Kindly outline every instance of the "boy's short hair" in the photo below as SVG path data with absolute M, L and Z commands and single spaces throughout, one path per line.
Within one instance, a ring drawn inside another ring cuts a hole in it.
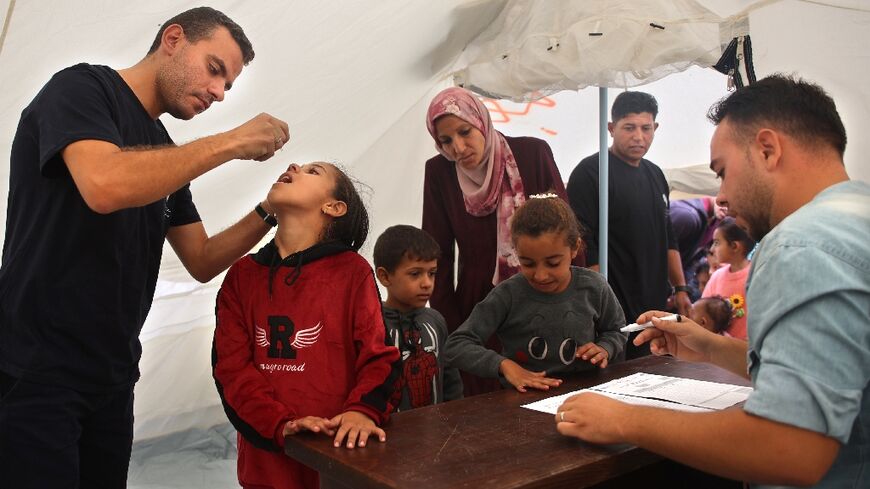
M 437 260 L 440 256 L 441 252 L 439 245 L 428 233 L 416 227 L 408 225 L 394 225 L 386 229 L 378 238 L 374 247 L 373 257 L 376 268 L 383 268 L 389 273 L 393 273 L 404 257 L 425 261 Z
M 702 304 L 705 308 L 707 313 L 713 321 L 713 332 L 720 334 L 726 330 L 730 324 L 732 316 L 732 305 L 729 300 L 719 295 L 699 299 L 695 304 Z

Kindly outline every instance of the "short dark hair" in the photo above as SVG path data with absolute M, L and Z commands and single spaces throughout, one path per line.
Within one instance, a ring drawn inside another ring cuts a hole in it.
M 836 149 L 840 156 L 844 154 L 847 140 L 846 132 L 833 100 L 820 86 L 802 79 L 777 73 L 749 85 L 744 86 L 712 106 L 708 113 L 708 119 L 716 125 L 727 119 L 734 129 L 737 137 L 745 139 L 752 138 L 760 127 L 767 126 L 780 130 L 800 142 L 811 146 L 820 145 L 827 145 Z
M 324 235 L 324 241 L 339 241 L 355 251 L 359 250 L 366 240 L 369 229 L 369 217 L 365 204 L 356 188 L 354 180 L 336 164 L 331 164 L 336 173 L 335 180 L 335 186 L 332 197 L 346 204 L 346 213 L 334 219 L 328 226 Z
M 440 258 L 441 250 L 437 242 L 426 232 L 413 226 L 401 224 L 389 227 L 379 236 L 375 243 L 373 255 L 374 263 L 376 268 L 383 268 L 389 273 L 393 273 L 404 257 L 424 261 L 431 261 Z
M 658 111 L 658 107 L 656 99 L 648 93 L 636 91 L 626 91 L 619 94 L 614 100 L 611 110 L 611 122 L 616 122 L 629 114 L 649 112 L 655 121 Z
M 731 217 L 725 217 L 716 229 L 720 231 L 725 240 L 729 242 L 737 242 L 742 244 L 744 256 L 748 255 L 752 251 L 756 244 L 755 240 L 749 236 L 745 230 L 737 225 L 735 219 Z
M 719 295 L 699 299 L 695 305 L 702 304 L 705 308 L 707 313 L 713 321 L 713 332 L 720 334 L 728 329 L 732 316 L 732 303 L 727 299 Z
M 163 23 L 147 54 L 149 55 L 155 52 L 160 45 L 162 36 L 166 28 L 174 24 L 181 25 L 186 38 L 190 43 L 195 43 L 205 38 L 209 38 L 217 27 L 222 26 L 226 28 L 241 50 L 244 65 L 248 65 L 253 59 L 255 54 L 251 43 L 240 26 L 223 13 L 210 7 L 197 7 L 178 14 Z
M 512 240 L 515 245 L 520 236 L 538 237 L 544 233 L 551 232 L 559 233 L 564 232 L 566 236 L 566 244 L 572 248 L 581 236 L 580 226 L 573 211 L 563 199 L 555 196 L 543 198 L 530 198 L 520 207 L 516 211 L 512 217 L 510 227 Z M 581 240 L 580 247 L 582 252 L 583 244 Z

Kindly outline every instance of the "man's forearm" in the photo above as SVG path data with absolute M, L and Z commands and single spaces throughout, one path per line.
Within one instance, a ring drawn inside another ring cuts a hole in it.
M 264 224 L 263 220 L 255 213 L 251 212 L 235 224 L 211 237 L 207 241 L 204 248 L 204 260 L 207 272 L 212 278 L 228 268 L 237 260 L 251 250 L 272 227 Z
M 679 313 L 685 315 L 690 315 L 692 305 L 690 297 L 686 288 L 686 281 L 683 272 L 681 258 L 679 252 L 672 249 L 668 251 L 668 265 L 669 281 L 675 287 L 674 300 L 674 306 Z
M 839 449 L 839 443 L 823 435 L 748 414 L 739 407 L 713 413 L 689 413 L 670 410 L 632 406 L 626 419 L 624 435 L 627 441 L 664 456 L 707 472 L 732 479 L 771 484 L 806 485 L 814 483 L 828 471 Z
M 196 280 L 204 283 L 210 280 L 228 268 L 237 260 L 252 249 L 272 227 L 265 224 L 262 218 L 252 211 L 230 227 L 210 237 L 207 236 L 201 223 L 171 228 L 167 236 L 168 240 L 186 268 Z
M 122 149 L 107 142 L 86 140 L 71 144 L 64 150 L 63 155 L 77 186 L 90 207 L 97 212 L 106 213 L 121 209 L 143 206 L 156 201 L 174 192 L 202 174 L 235 157 L 232 148 L 223 134 L 202 138 L 181 146 L 170 146 L 155 148 L 132 148 Z
M 109 142 L 97 140 L 82 140 L 74 142 L 63 149 L 62 156 L 80 193 L 89 207 L 97 213 L 109 213 L 120 209 L 143 206 L 156 201 L 172 193 L 195 178 L 228 161 L 235 159 L 251 159 L 263 161 L 272 157 L 290 137 L 286 123 L 264 113 L 259 115 L 242 125 L 227 132 L 202 138 L 180 146 L 170 146 L 159 148 L 132 148 L 122 149 Z
M 710 362 L 720 367 L 745 378 L 749 379 L 747 360 L 748 343 L 741 339 L 720 335 L 716 335 L 709 352 Z
M 668 250 L 668 269 L 669 281 L 673 287 L 686 285 L 685 277 L 683 272 L 681 258 L 677 250 Z

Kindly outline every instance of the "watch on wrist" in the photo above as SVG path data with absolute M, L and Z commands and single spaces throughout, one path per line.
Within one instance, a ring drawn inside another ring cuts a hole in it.
M 258 215 L 262 218 L 264 222 L 268 224 L 269 226 L 274 227 L 277 225 L 277 219 L 272 215 L 266 212 L 259 202 L 254 209 Z
M 690 293 L 691 290 L 689 286 L 685 285 L 679 285 L 674 287 L 674 291 L 675 293 L 682 292 Z

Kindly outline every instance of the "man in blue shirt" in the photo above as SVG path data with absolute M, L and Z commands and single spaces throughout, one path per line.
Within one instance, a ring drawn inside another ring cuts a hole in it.
M 870 487 L 870 195 L 870 184 L 849 180 L 843 161 L 846 139 L 845 130 L 831 98 L 819 86 L 782 76 L 772 76 L 735 92 L 714 107 L 709 118 L 718 125 L 711 143 L 711 169 L 722 179 L 718 200 L 759 243 L 747 286 L 749 342 L 710 333 L 687 319 L 680 322 L 659 321 L 660 311 L 650 311 L 638 317 L 638 322 L 652 321 L 655 327 L 640 334 L 635 342 L 650 342 L 653 354 L 669 354 L 685 360 L 710 362 L 751 379 L 755 390 L 742 407 L 701 414 L 633 406 L 597 395 L 576 395 L 559 408 L 556 427 L 561 433 L 597 443 L 632 443 L 675 460 L 721 476 L 749 481 L 760 486 Z

